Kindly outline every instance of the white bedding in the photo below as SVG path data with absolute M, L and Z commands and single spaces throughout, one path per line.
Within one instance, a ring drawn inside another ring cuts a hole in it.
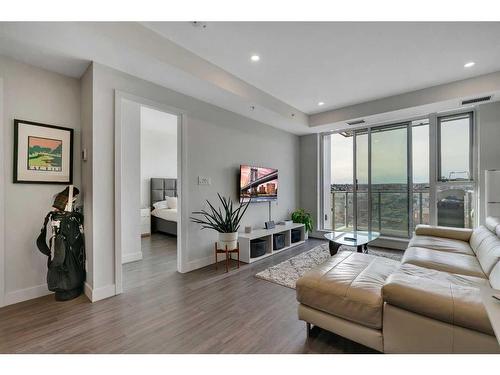
M 167 221 L 172 221 L 177 222 L 177 209 L 171 209 L 167 208 L 157 209 L 159 208 L 152 210 L 151 214 L 156 217 L 160 218 Z

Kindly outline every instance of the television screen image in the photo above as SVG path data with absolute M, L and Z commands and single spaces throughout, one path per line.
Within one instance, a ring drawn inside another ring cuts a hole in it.
M 257 202 L 277 200 L 278 190 L 278 169 L 258 167 L 246 165 L 240 165 L 240 201 L 245 201 L 251 198 L 253 202 Z

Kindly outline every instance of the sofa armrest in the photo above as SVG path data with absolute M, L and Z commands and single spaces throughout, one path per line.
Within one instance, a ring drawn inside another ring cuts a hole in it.
M 458 285 L 441 280 L 435 280 L 431 278 L 414 276 L 396 272 L 388 278 L 382 289 L 382 293 L 384 302 L 415 313 L 448 323 L 479 331 L 493 336 L 493 331 L 481 299 L 479 289 L 471 286 Z
M 464 241 L 467 242 L 470 240 L 473 230 L 468 228 L 458 228 L 438 226 L 433 226 L 420 224 L 416 226 L 415 233 L 417 235 L 421 235 L 439 237 Z

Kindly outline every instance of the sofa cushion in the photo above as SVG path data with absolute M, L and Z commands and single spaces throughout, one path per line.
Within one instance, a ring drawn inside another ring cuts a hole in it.
M 496 233 L 496 229 L 500 226 L 500 218 L 498 217 L 492 217 L 490 216 L 486 218 L 485 223 L 486 227 L 493 233 Z
M 420 224 L 416 226 L 415 233 L 417 235 L 421 235 L 438 237 L 458 240 L 463 241 L 469 241 L 472 234 L 472 229 L 466 228 L 454 228 L 450 227 L 434 226 Z
M 490 231 L 489 229 L 484 226 L 480 226 L 476 228 L 471 236 L 469 243 L 474 253 L 481 243 L 483 241 L 487 238 L 491 238 L 495 237 L 495 234 Z
M 495 231 L 491 232 L 491 228 L 499 228 L 491 223 L 492 218 L 490 216 L 487 220 L 487 227 L 481 226 L 476 229 L 471 237 L 471 242 L 470 240 L 471 247 L 479 261 L 484 272 L 488 277 L 493 268 L 497 263 L 500 257 L 500 238 L 498 238 Z M 488 219 L 490 220 L 490 225 L 488 225 Z
M 389 276 L 383 288 L 383 297 L 385 302 L 412 312 L 448 323 L 483 332 L 490 335 L 494 335 L 489 319 L 482 303 L 479 288 L 483 285 L 488 285 L 488 280 L 469 276 L 455 275 L 440 271 L 427 269 L 412 265 L 402 265 L 400 269 Z
M 372 255 L 349 252 L 341 252 L 322 264 L 307 273 L 296 282 L 297 299 L 300 303 L 347 320 L 375 329 L 382 329 L 382 309 L 383 301 L 381 295 L 381 289 L 388 276 L 398 268 L 399 262 L 389 259 Z
M 494 267 L 491 272 L 489 276 L 489 281 L 491 285 L 492 288 L 500 290 L 500 260 Z
M 454 253 L 470 255 L 475 255 L 471 248 L 468 242 L 463 241 L 459 240 L 439 237 L 419 235 L 415 235 L 410 241 L 408 247 L 420 247 L 432 249 L 442 251 Z
M 418 247 L 409 247 L 405 252 L 402 260 L 402 264 L 411 264 L 426 268 L 447 272 L 478 277 L 483 278 L 487 278 L 475 256 L 438 251 L 430 249 Z

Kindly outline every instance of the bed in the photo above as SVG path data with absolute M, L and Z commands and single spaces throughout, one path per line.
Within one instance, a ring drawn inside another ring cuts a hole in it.
M 177 179 L 169 178 L 151 178 L 150 184 L 151 214 L 151 233 L 160 232 L 171 235 L 177 236 L 177 223 L 178 217 L 177 212 L 177 208 L 155 208 L 154 204 L 166 200 L 167 197 L 177 197 Z

